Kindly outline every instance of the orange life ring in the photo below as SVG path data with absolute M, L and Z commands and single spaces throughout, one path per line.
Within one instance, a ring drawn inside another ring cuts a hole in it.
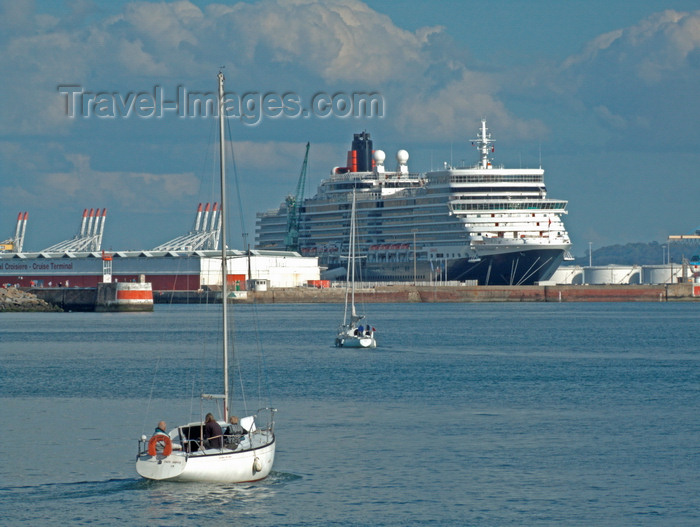
M 163 442 L 164 444 L 162 455 L 166 457 L 172 453 L 172 442 L 169 436 L 162 434 L 158 434 L 151 437 L 148 444 L 148 454 L 151 456 L 156 456 L 157 452 L 157 446 L 156 446 L 158 442 Z

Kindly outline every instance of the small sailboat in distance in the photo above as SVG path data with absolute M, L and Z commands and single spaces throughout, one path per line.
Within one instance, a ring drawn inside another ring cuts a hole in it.
M 349 252 L 346 279 L 346 290 L 343 322 L 338 331 L 335 342 L 336 347 L 367 348 L 375 348 L 377 344 L 375 338 L 375 329 L 371 325 L 360 323 L 366 316 L 362 314 L 357 314 L 355 303 L 355 262 L 357 258 L 356 253 L 356 197 L 354 189 L 353 192 L 350 225 Z M 348 309 L 350 305 L 350 315 L 348 319 Z
M 193 422 L 178 426 L 170 431 L 160 430 L 149 439 L 144 436 L 139 440 L 136 469 L 142 477 L 153 480 L 234 483 L 255 481 L 265 478 L 271 471 L 275 457 L 274 408 L 263 408 L 254 415 L 240 419 L 240 427 L 235 432 L 229 428 L 229 394 L 228 367 L 229 363 L 227 289 L 226 188 L 224 142 L 224 75 L 219 71 L 218 84 L 220 139 L 221 229 L 222 329 L 223 351 L 223 394 L 201 394 L 203 400 L 223 400 L 223 420 L 217 422 L 222 431 L 220 436 L 208 436 L 204 433 L 207 422 Z M 269 417 L 264 423 L 258 419 L 262 412 L 269 412 Z

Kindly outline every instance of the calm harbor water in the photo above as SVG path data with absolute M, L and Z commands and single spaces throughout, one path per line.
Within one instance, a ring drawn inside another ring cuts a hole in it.
M 218 352 L 213 345 L 202 358 L 201 333 L 218 327 L 218 311 L 205 306 L 160 306 L 149 314 L 1 314 L 0 321 L 0 413 L 3 429 L 0 445 L 0 525 L 319 525 L 700 525 L 700 353 L 697 348 L 700 305 L 687 303 L 593 304 L 507 304 L 389 304 L 368 306 L 381 346 L 373 351 L 337 350 L 332 345 L 342 305 L 275 305 L 235 307 L 240 356 L 258 357 L 256 334 L 264 346 L 264 373 L 259 373 L 257 358 L 244 373 L 265 380 L 277 414 L 277 458 L 272 476 L 261 483 L 240 485 L 194 485 L 150 482 L 140 479 L 134 469 L 137 439 L 163 417 L 171 426 L 200 411 L 191 407 L 190 393 L 199 393 L 203 379 L 218 381 Z M 244 386 L 249 409 L 257 409 L 257 390 Z

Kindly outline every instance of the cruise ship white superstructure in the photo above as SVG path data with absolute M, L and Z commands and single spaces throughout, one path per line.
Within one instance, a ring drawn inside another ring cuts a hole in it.
M 544 182 L 544 169 L 514 169 L 494 166 L 491 158 L 493 141 L 483 120 L 477 138 L 473 142 L 480 154 L 479 163 L 468 167 L 446 166 L 441 170 L 419 174 L 408 171 L 408 153 L 401 149 L 397 154 L 397 171 L 387 171 L 384 165 L 385 152 L 374 150 L 368 133 L 355 134 L 346 167 L 337 167 L 321 183 L 315 196 L 305 199 L 295 213 L 298 218 L 298 250 L 303 255 L 318 256 L 320 265 L 328 268 L 328 276 L 339 275 L 347 264 L 347 247 L 353 189 L 356 194 L 357 233 L 359 238 L 357 254 L 364 256 L 360 261 L 362 279 L 379 281 L 476 280 L 479 285 L 528 285 L 547 280 L 558 267 L 572 245 L 561 217 L 566 214 L 567 201 L 548 198 Z M 257 214 L 256 245 L 257 249 L 283 249 L 288 228 L 288 207 L 283 203 L 279 209 Z

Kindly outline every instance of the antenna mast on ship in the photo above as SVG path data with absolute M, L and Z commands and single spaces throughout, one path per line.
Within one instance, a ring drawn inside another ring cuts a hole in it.
M 480 160 L 479 164 L 481 168 L 489 168 L 491 165 L 489 157 L 489 145 L 495 142 L 495 140 L 491 139 L 491 134 L 487 132 L 486 120 L 482 118 L 481 124 L 481 128 L 479 132 L 480 137 L 472 140 L 472 144 L 475 144 L 480 153 Z M 491 147 L 491 152 L 493 152 L 493 147 Z

